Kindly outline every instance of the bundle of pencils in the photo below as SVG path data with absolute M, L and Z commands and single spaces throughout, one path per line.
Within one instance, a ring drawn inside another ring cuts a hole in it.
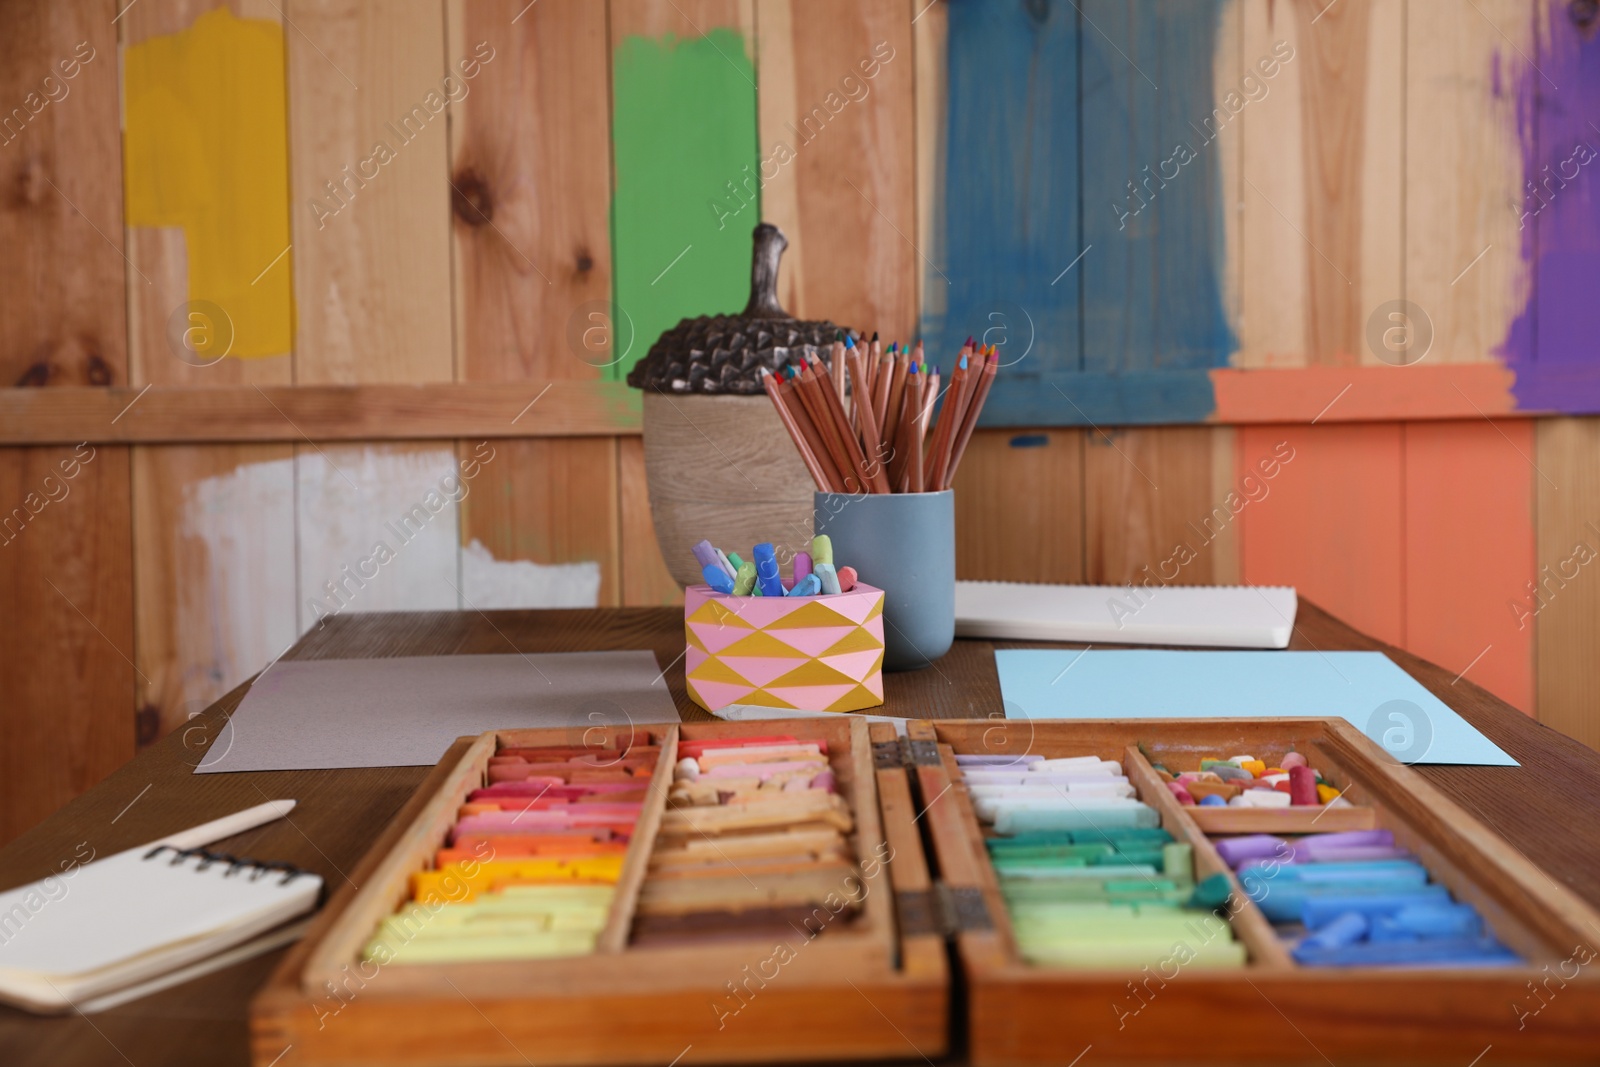
M 930 492 L 949 488 L 999 368 L 996 348 L 976 346 L 968 338 L 946 389 L 941 393 L 941 372 L 927 365 L 920 340 L 913 348 L 892 344 L 884 351 L 876 334 L 869 342 L 842 335 L 830 352 L 831 369 L 814 356 L 782 369 L 778 374 L 762 371 L 763 385 L 820 491 L 848 493 Z M 932 424 L 934 407 L 943 398 L 936 427 Z

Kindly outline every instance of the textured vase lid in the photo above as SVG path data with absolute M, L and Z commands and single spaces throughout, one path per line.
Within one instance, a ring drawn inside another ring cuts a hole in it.
M 686 318 L 663 333 L 627 377 L 628 385 L 648 391 L 673 394 L 756 395 L 763 392 L 760 376 L 762 368 L 774 372 L 801 356 L 816 356 L 829 363 L 829 349 L 842 330 L 833 322 L 797 320 L 782 309 L 777 298 L 778 265 L 788 242 L 777 226 L 763 222 L 754 229 L 750 299 L 742 313 Z

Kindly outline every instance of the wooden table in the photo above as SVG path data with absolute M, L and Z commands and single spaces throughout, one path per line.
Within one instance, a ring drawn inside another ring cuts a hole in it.
M 0 889 L 52 874 L 85 843 L 101 856 L 272 798 L 293 797 L 300 802 L 292 817 L 215 846 L 226 851 L 288 861 L 318 872 L 335 889 L 429 771 L 421 767 L 195 775 L 190 773 L 248 687 L 247 682 L 0 852 Z M 1600 907 L 1600 754 L 1536 723 L 1463 678 L 1363 635 L 1302 599 L 1291 649 L 1382 650 L 1522 764 L 1521 768 L 1416 768 L 1558 881 Z M 0 1063 L 12 1067 L 193 1064 L 214 1067 L 246 1064 L 248 1000 L 282 957 L 281 950 L 93 1017 L 38 1018 L 0 1007 Z M 342 615 L 306 635 L 285 657 L 299 659 L 646 648 L 654 651 L 685 719 L 709 717 L 689 702 L 684 685 L 682 615 L 674 609 L 600 609 L 596 610 Z M 887 676 L 885 713 L 922 718 L 987 717 L 1001 712 L 994 648 L 1051 646 L 962 640 L 930 670 Z

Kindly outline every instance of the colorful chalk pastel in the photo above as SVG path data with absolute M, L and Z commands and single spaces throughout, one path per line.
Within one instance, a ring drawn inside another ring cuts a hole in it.
M 793 574 L 796 584 L 806 576 L 812 573 L 813 562 L 810 554 L 803 552 L 797 552 L 794 557 L 793 564 Z
M 717 560 L 731 579 L 735 577 L 737 573 L 737 567 L 731 561 L 728 555 L 722 549 L 715 549 Z
M 716 550 L 708 540 L 703 540 L 693 546 L 692 551 L 702 570 L 708 566 L 720 566 Z
M 785 594 L 789 596 L 809 597 L 818 595 L 821 591 L 821 583 L 816 574 L 812 573 L 795 583 L 794 587 Z
M 1227 801 L 1219 794 L 1212 793 L 1201 796 L 1197 802 L 1198 806 L 1219 807 L 1227 806 Z
M 1373 941 L 1388 941 L 1448 937 L 1477 937 L 1483 934 L 1482 919 L 1471 905 L 1459 904 L 1443 905 L 1415 905 L 1406 907 L 1391 915 L 1378 916 L 1372 920 L 1369 937 Z
M 750 595 L 755 586 L 756 580 L 756 568 L 753 562 L 741 562 L 738 568 L 733 587 L 733 594 L 741 596 Z
M 819 579 L 823 595 L 839 595 L 842 591 L 837 574 L 833 565 L 827 562 L 820 562 L 815 564 L 811 576 Z
M 754 545 L 752 552 L 757 571 L 757 585 L 763 596 L 782 597 L 784 593 L 774 547 L 769 541 Z
M 834 561 L 832 541 L 830 535 L 815 535 L 812 542 L 811 558 L 813 567 L 819 564 L 833 565 Z
M 1295 766 L 1306 766 L 1309 762 L 1305 756 L 1297 752 L 1291 751 L 1280 761 L 1280 765 L 1286 772 Z
M 841 592 L 848 592 L 853 589 L 858 579 L 857 573 L 853 567 L 847 566 L 836 569 Z
M 1320 949 L 1329 949 L 1342 947 L 1363 940 L 1367 935 L 1370 925 L 1367 916 L 1357 911 L 1349 911 L 1341 914 L 1302 940 L 1299 946 Z
M 739 568 L 743 566 L 744 562 L 738 554 L 733 552 L 726 553 L 727 558 L 734 568 L 736 573 Z
M 1491 937 L 1430 939 L 1407 942 L 1361 942 L 1337 948 L 1321 949 L 1309 946 L 1298 946 L 1290 952 L 1296 962 L 1304 966 L 1361 967 L 1397 966 L 1511 966 L 1521 962 L 1520 957 Z
M 1306 766 L 1295 766 L 1288 771 L 1288 793 L 1291 803 L 1295 806 L 1310 806 L 1320 804 L 1314 770 Z
M 732 594 L 736 588 L 734 582 L 718 562 L 713 562 L 703 568 L 702 573 L 708 585 L 718 593 L 727 594 Z

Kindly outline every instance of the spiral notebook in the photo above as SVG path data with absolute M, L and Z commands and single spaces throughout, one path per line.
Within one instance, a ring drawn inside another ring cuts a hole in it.
M 319 876 L 285 865 L 263 863 L 189 847 L 177 838 L 125 851 L 0 894 L 0 1000 L 32 1011 L 57 1012 L 80 1008 L 88 1001 L 196 963 L 314 909 L 323 883 Z
M 1285 649 L 1291 637 L 1298 601 L 1293 587 L 1243 586 L 1133 586 L 1055 585 L 990 581 L 957 581 L 955 598 L 956 636 L 994 639 L 1067 641 L 1100 644 L 1166 645 L 1263 649 Z

